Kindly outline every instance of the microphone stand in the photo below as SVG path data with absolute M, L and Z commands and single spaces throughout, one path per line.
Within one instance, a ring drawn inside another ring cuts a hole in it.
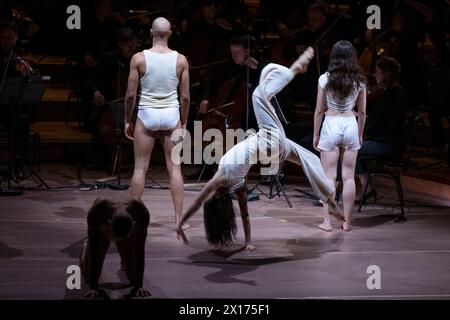
M 123 129 L 121 124 L 123 123 L 123 118 L 121 118 L 118 111 L 115 107 L 112 111 L 116 122 L 116 135 L 117 139 L 116 146 L 116 150 L 113 171 L 113 176 L 117 164 L 117 183 L 108 184 L 111 190 L 122 191 L 129 189 L 129 185 L 121 183 L 121 179 L 120 174 L 121 176 L 122 158 L 122 147 Z M 121 95 L 121 68 L 123 65 L 120 60 L 120 55 L 119 53 L 117 84 L 117 88 L 120 97 Z M 110 104 L 110 108 L 114 105 Z
M 329 34 L 329 33 L 336 25 L 345 15 L 349 10 L 350 9 L 345 9 L 333 22 L 317 39 L 314 44 L 314 48 L 316 52 L 316 59 L 318 76 L 320 77 L 321 73 L 320 63 L 319 50 L 319 43 L 323 40 L 325 36 Z

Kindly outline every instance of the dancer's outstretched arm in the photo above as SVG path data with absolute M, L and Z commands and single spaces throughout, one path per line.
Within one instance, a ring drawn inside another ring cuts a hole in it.
M 253 251 L 257 249 L 256 248 L 252 243 L 251 238 L 251 228 L 249 215 L 248 210 L 247 191 L 247 187 L 248 186 L 244 185 L 245 186 L 235 191 L 236 195 L 237 195 L 243 226 L 245 238 L 245 250 L 249 251 Z
M 225 176 L 222 170 L 220 168 L 213 177 L 202 189 L 192 205 L 185 212 L 180 220 L 177 225 L 177 235 L 182 238 L 183 242 L 188 243 L 188 241 L 184 232 L 181 227 L 185 223 L 202 205 L 207 199 L 210 194 L 218 189 L 225 181 Z

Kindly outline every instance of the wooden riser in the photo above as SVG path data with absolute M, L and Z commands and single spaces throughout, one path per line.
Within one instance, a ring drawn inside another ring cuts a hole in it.
M 402 174 L 401 179 L 402 187 L 404 192 L 408 192 L 417 194 L 424 197 L 428 197 L 437 198 L 441 199 L 445 201 L 450 201 L 450 185 L 426 179 L 425 177 L 421 178 L 414 177 L 403 175 Z M 381 186 L 395 189 L 395 184 L 393 180 L 376 177 L 375 180 L 375 186 Z

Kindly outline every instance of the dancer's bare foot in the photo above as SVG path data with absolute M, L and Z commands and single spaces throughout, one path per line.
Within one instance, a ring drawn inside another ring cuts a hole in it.
M 291 66 L 291 70 L 295 73 L 305 73 L 311 60 L 314 56 L 314 49 L 310 47 L 308 47 L 299 57 Z
M 181 228 L 183 231 L 189 229 L 190 227 L 190 225 L 186 223 L 183 223 L 181 227 Z
M 338 220 L 341 221 L 345 221 L 345 217 L 344 217 L 340 208 L 337 203 L 336 204 L 334 193 L 329 199 L 328 203 L 327 201 L 328 207 L 328 214 L 334 217 Z
M 352 229 L 352 228 L 351 224 L 347 222 L 343 222 L 342 227 L 341 226 L 342 230 L 343 230 L 347 232 L 351 231 Z
M 190 225 L 186 223 L 184 223 L 181 225 L 181 229 L 184 231 L 185 230 L 189 229 L 190 227 Z M 175 222 L 177 226 L 177 228 L 180 228 L 179 224 L 178 223 L 179 219 L 175 218 Z
M 325 222 L 323 223 L 319 225 L 318 224 L 318 228 L 322 230 L 327 232 L 331 232 L 333 229 L 331 225 L 331 224 Z
M 254 251 L 256 250 L 256 246 L 252 245 L 254 244 L 249 243 L 247 245 L 246 243 L 245 250 L 248 251 Z

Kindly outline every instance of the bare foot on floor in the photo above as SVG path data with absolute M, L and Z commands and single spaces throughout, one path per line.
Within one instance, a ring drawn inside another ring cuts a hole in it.
M 183 231 L 189 229 L 190 227 L 190 225 L 186 223 L 183 223 L 182 227 L 181 225 L 181 228 Z
M 245 249 L 247 251 L 254 251 L 256 250 L 256 246 L 252 245 L 254 244 L 248 243 L 250 244 L 246 244 Z
M 181 227 L 181 228 L 183 231 L 186 230 L 190 228 L 190 225 L 186 223 L 183 223 Z M 180 221 L 176 218 L 174 218 L 174 220 L 177 226 L 178 226 L 178 221 Z
M 319 228 L 324 231 L 329 232 L 331 232 L 333 229 L 331 225 L 327 223 L 323 222 L 325 223 L 323 223 L 319 225 L 318 224 L 318 228 Z
M 343 230 L 347 232 L 351 231 L 352 230 L 352 226 L 348 223 L 347 222 L 343 222 L 342 227 L 341 226 L 342 230 Z

